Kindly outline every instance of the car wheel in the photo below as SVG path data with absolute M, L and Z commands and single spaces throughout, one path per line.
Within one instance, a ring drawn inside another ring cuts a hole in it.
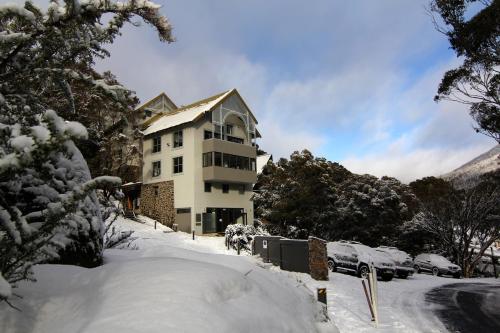
M 358 271 L 358 276 L 362 278 L 368 278 L 368 274 L 370 273 L 370 270 L 368 266 L 366 265 L 361 265 Z
M 453 278 L 460 279 L 461 275 L 460 273 L 456 273 L 452 276 L 455 277 Z
M 330 259 L 329 261 L 328 259 L 328 267 L 332 272 L 336 272 L 336 266 L 334 261 Z
M 383 274 L 382 276 L 382 280 L 387 282 L 392 280 L 393 279 L 393 275 L 387 274 Z
M 439 269 L 437 267 L 433 267 L 432 270 L 432 274 L 435 276 L 440 276 Z
M 398 274 L 398 277 L 402 279 L 407 279 L 408 275 L 408 273 L 401 273 L 403 274 Z
M 414 269 L 415 273 L 421 273 L 421 271 L 418 265 L 414 265 Z

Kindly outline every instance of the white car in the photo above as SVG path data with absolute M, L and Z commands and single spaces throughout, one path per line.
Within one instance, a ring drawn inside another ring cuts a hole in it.
M 461 268 L 457 265 L 454 264 L 447 259 L 440 255 L 423 253 L 414 258 L 414 270 L 418 273 L 424 271 L 431 272 L 434 276 L 447 275 L 451 275 L 456 278 L 460 278 L 461 274 Z
M 396 268 L 396 273 L 395 271 L 396 276 L 400 278 L 405 279 L 410 276 L 414 273 L 413 261 L 409 254 L 394 247 L 380 246 L 374 249 L 385 254 L 389 256 L 395 262 Z
M 374 266 L 378 275 L 385 281 L 391 281 L 395 273 L 395 265 L 394 261 L 384 254 L 358 242 L 346 241 L 339 241 L 337 242 L 331 242 L 327 243 L 328 259 L 328 266 L 333 271 L 339 271 L 352 272 L 363 278 L 368 276 L 370 264 Z

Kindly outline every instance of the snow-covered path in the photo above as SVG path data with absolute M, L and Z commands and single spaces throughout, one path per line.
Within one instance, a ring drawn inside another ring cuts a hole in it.
M 258 260 L 250 256 L 238 256 L 224 249 L 224 239 L 219 237 L 198 237 L 193 241 L 190 235 L 182 233 L 163 233 L 169 229 L 159 225 L 155 231 L 150 220 L 142 224 L 121 218 L 119 224 L 122 229 L 134 229 L 138 250 L 106 250 L 104 266 L 91 269 L 72 266 L 50 265 L 41 265 L 35 268 L 38 283 L 22 283 L 16 292 L 24 298 L 12 300 L 23 312 L 14 311 L 5 304 L 0 304 L 0 333 L 58 332 L 266 332 L 314 332 L 327 328 L 319 305 L 303 285 L 297 284 L 278 273 L 259 267 Z

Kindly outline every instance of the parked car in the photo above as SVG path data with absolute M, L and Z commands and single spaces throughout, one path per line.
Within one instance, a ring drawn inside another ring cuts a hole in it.
M 395 273 L 398 278 L 406 279 L 406 278 L 414 273 L 413 263 L 412 259 L 409 254 L 394 247 L 380 246 L 374 250 L 384 253 L 387 255 L 394 261 L 396 266 Z
M 352 272 L 356 274 L 360 277 L 367 277 L 370 270 L 370 265 L 374 266 L 378 275 L 385 281 L 391 281 L 395 273 L 395 265 L 394 261 L 385 255 L 369 247 L 358 242 L 346 241 L 339 241 L 337 242 L 330 242 L 327 244 L 328 258 L 328 266 L 333 271 L 339 271 Z
M 417 256 L 414 260 L 414 269 L 416 273 L 425 272 L 429 272 L 436 276 L 447 275 L 451 275 L 456 278 L 460 278 L 462 272 L 459 266 L 454 264 L 447 259 L 442 256 L 434 254 L 428 254 L 424 253 Z

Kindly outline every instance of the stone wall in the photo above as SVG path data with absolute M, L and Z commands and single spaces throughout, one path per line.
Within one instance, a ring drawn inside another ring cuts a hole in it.
M 309 249 L 309 262 L 310 274 L 313 279 L 318 280 L 328 280 L 328 259 L 326 241 L 315 237 L 309 237 L 308 241 Z
M 171 181 L 167 181 L 150 184 L 143 184 L 141 190 L 141 213 L 167 226 L 172 227 L 172 224 L 175 223 L 174 194 L 174 185 L 172 179 Z

